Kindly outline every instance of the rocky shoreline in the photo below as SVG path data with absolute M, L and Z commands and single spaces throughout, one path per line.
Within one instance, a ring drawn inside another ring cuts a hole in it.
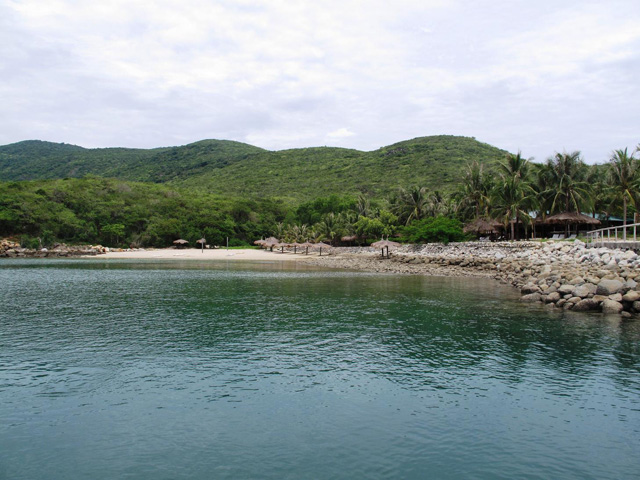
M 90 245 L 74 246 L 70 246 L 63 244 L 56 244 L 49 249 L 45 248 L 39 249 L 32 249 L 22 248 L 20 244 L 3 238 L 0 242 L 0 258 L 51 258 L 94 255 L 105 253 L 110 250 L 107 247 Z
M 640 287 L 636 280 L 640 281 L 640 257 L 632 250 L 613 250 L 606 248 L 589 248 L 582 242 L 549 242 L 469 242 L 448 244 L 404 245 L 393 252 L 390 259 L 381 259 L 380 251 L 369 248 L 335 248 L 334 255 L 309 259 L 310 263 L 330 267 L 379 272 L 441 276 L 477 276 L 493 278 L 521 290 L 522 302 L 540 302 L 559 309 L 578 311 L 593 311 L 630 317 L 640 313 Z

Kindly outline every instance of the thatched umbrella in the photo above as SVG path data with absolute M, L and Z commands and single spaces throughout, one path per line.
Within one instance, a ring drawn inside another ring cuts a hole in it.
M 395 248 L 401 245 L 397 242 L 382 239 L 381 241 L 375 242 L 371 244 L 372 247 L 377 248 L 381 248 L 382 252 L 382 258 L 386 257 L 385 256 L 384 253 L 386 247 L 387 253 L 387 257 L 388 259 L 390 257 L 389 252 L 389 247 L 393 247 Z
M 463 230 L 466 234 L 471 232 L 479 234 L 488 233 L 495 233 L 504 226 L 496 220 L 492 219 L 488 219 L 480 217 L 472 222 L 465 225 Z
M 309 254 L 308 253 L 310 247 L 313 248 L 314 246 L 314 244 L 307 241 L 301 244 L 300 245 L 301 248 L 305 248 L 306 249 L 305 254 Z
M 173 245 L 174 243 L 177 247 L 181 247 L 184 246 L 189 243 L 187 240 L 182 239 L 178 239 L 178 240 L 173 241 Z
M 202 252 L 203 252 L 205 244 L 206 244 L 206 240 L 204 237 L 196 241 L 197 244 L 201 244 L 201 246 Z
M 565 225 L 565 233 L 568 234 L 569 229 L 569 225 L 577 225 L 581 224 L 586 225 L 601 225 L 600 221 L 594 218 L 578 212 L 564 212 L 547 217 L 544 223 L 552 225 Z
M 316 248 L 319 249 L 319 254 L 321 257 L 322 253 L 322 248 L 329 249 L 333 247 L 323 242 L 319 242 L 314 244 L 313 244 L 315 249 Z
M 269 248 L 271 252 L 272 250 L 273 252 L 273 247 L 277 245 L 279 242 L 280 241 L 276 238 L 274 237 L 270 237 L 265 240 L 264 241 L 264 245 L 263 243 L 264 248 Z
M 261 239 L 254 241 L 254 245 L 264 246 L 266 242 L 264 239 Z
M 297 250 L 298 247 L 302 247 L 303 246 L 302 244 L 297 242 L 294 242 L 289 245 L 294 247 L 294 254 L 296 254 Z
M 284 248 L 286 247 L 288 248 L 292 246 L 292 244 L 285 242 L 281 242 L 274 244 L 275 247 L 280 248 L 281 248 L 281 253 L 284 253 Z

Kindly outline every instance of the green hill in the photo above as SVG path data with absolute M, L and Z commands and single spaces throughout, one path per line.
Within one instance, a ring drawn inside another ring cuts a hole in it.
M 254 198 L 277 197 L 298 201 L 329 195 L 363 192 L 382 197 L 400 186 L 419 185 L 448 192 L 457 184 L 466 165 L 473 159 L 490 166 L 502 159 L 507 152 L 468 137 L 446 136 L 431 136 L 401 142 L 369 152 L 340 148 L 323 147 L 270 151 L 238 142 L 221 140 L 205 140 L 183 146 L 152 149 L 134 149 L 120 148 L 86 149 L 77 146 L 37 141 L 26 141 L 0 147 L 0 180 L 29 180 L 92 176 L 117 178 L 124 180 L 173 184 L 236 197 Z

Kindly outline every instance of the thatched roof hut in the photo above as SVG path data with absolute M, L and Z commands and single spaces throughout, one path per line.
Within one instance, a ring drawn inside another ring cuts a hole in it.
M 601 223 L 598 219 L 576 212 L 563 212 L 561 213 L 546 217 L 544 223 L 551 224 L 574 225 L 579 224 L 596 225 L 600 225 Z
M 480 217 L 472 222 L 465 225 L 463 229 L 464 233 L 475 233 L 480 234 L 493 233 L 497 233 L 500 228 L 503 228 L 503 225 L 498 221 L 493 219 L 489 219 Z
M 576 212 L 564 212 L 546 217 L 544 224 L 553 225 L 565 225 L 565 234 L 569 235 L 569 225 L 576 225 L 576 235 L 578 229 L 577 225 L 600 225 L 601 223 L 598 219 Z

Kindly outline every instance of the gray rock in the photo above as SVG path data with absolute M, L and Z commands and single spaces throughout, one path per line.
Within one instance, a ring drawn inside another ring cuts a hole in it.
M 526 284 L 528 285 L 523 286 L 520 293 L 524 294 L 539 293 L 541 290 L 539 286 L 531 284 Z
M 602 312 L 608 314 L 616 314 L 620 313 L 623 309 L 623 305 L 621 303 L 608 299 L 607 299 L 602 302 Z
M 640 301 L 636 301 L 632 303 L 632 308 L 638 312 L 640 312 Z
M 608 296 L 619 292 L 623 288 L 623 283 L 617 280 L 613 280 L 603 279 L 598 283 L 597 287 L 596 294 Z
M 595 301 L 592 299 L 584 299 L 575 304 L 575 305 L 572 310 L 575 311 L 592 311 L 599 310 L 599 303 Z
M 561 298 L 560 294 L 557 292 L 552 292 L 546 296 L 545 302 L 548 303 L 554 303 L 558 302 Z
M 585 282 L 584 278 L 583 278 L 579 276 L 572 278 L 569 282 L 569 284 L 574 285 L 579 285 L 584 283 Z
M 622 302 L 623 298 L 622 294 L 620 293 L 615 293 L 617 294 L 609 295 L 608 299 L 611 300 L 618 302 Z
M 533 303 L 541 301 L 542 297 L 540 293 L 529 293 L 531 294 L 524 295 L 521 297 L 521 301 L 529 303 Z
M 585 298 L 596 293 L 597 289 L 596 285 L 589 283 L 585 283 L 574 288 L 571 295 L 583 298 Z
M 566 284 L 562 285 L 556 290 L 561 294 L 567 294 L 572 293 L 574 289 L 574 285 Z

